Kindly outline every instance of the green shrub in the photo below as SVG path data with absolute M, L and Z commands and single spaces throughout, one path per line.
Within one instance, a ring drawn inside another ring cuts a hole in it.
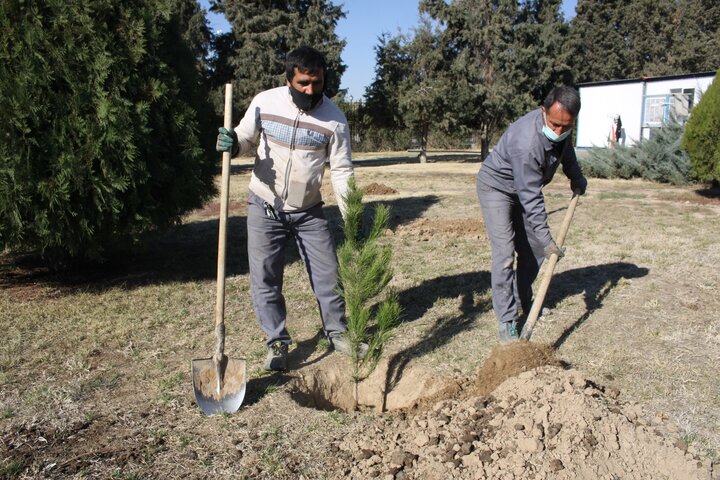
M 37 251 L 46 258 L 98 258 L 109 241 L 175 223 L 185 211 L 199 206 L 212 194 L 215 155 L 208 155 L 211 141 L 202 135 L 198 113 L 205 106 L 195 55 L 183 37 L 188 19 L 177 12 L 197 11 L 197 4 L 189 0 L 140 0 L 121 2 L 110 0 L 27 0 L 0 3 L 0 109 L 3 113 L 0 132 L 0 248 Z
M 642 178 L 653 181 L 678 185 L 685 184 L 691 180 L 689 156 L 681 147 L 681 141 L 685 126 L 674 120 L 671 120 L 658 129 L 654 138 L 633 147 L 639 164 Z
M 685 129 L 685 133 L 682 140 L 682 146 L 689 154 L 692 175 L 699 180 L 716 184 L 720 183 L 720 82 L 718 78 L 720 70 L 717 71 L 715 79 L 708 89 L 702 96 L 699 103 L 692 111 Z
M 655 134 L 651 140 L 644 140 L 628 147 L 619 145 L 615 149 L 599 148 L 591 148 L 584 158 L 578 158 L 583 170 L 588 177 L 603 178 L 620 178 L 624 179 L 641 178 L 652 181 L 680 185 L 690 182 L 690 169 L 688 155 L 679 147 L 683 132 L 683 126 L 675 120 L 671 120 L 656 130 Z

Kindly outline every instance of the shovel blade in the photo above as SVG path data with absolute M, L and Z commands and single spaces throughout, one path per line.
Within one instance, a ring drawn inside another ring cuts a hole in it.
M 193 388 L 196 402 L 204 414 L 211 415 L 226 413 L 235 413 L 239 408 L 244 400 L 246 389 L 246 363 L 244 359 L 236 359 L 223 356 L 223 360 L 218 366 L 213 358 L 192 360 L 192 376 Z

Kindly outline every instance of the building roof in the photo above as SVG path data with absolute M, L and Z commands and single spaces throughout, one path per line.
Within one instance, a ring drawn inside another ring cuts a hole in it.
M 660 76 L 654 76 L 642 77 L 634 79 L 612 80 L 593 82 L 582 83 L 578 84 L 578 87 L 598 86 L 631 83 L 660 81 L 691 78 L 708 77 L 714 77 L 717 72 L 711 71 L 703 72 L 683 74 Z

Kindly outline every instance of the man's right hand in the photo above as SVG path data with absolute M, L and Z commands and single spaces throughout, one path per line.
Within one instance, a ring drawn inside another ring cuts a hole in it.
M 220 127 L 218 131 L 219 131 L 217 138 L 216 147 L 217 152 L 229 152 L 234 153 L 236 149 L 238 144 L 238 140 L 236 132 L 233 130 L 228 131 L 225 127 Z
M 554 240 L 551 239 L 549 244 L 544 247 L 545 258 L 548 259 L 550 258 L 552 254 L 556 254 L 558 256 L 558 260 L 564 256 L 564 251 L 556 244 Z
M 582 176 L 576 180 L 571 180 L 571 190 L 579 195 L 584 195 L 588 184 L 586 178 Z

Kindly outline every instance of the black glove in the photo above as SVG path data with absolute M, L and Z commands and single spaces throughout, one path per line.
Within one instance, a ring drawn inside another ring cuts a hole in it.
M 580 177 L 579 179 L 575 180 L 571 180 L 571 190 L 574 192 L 578 192 L 579 195 L 583 195 L 585 193 L 587 186 L 588 183 L 585 177 Z
M 556 254 L 558 256 L 558 260 L 564 256 L 564 251 L 556 244 L 554 240 L 551 239 L 549 244 L 544 247 L 545 258 L 548 259 L 550 258 L 552 254 Z
M 217 152 L 230 152 L 233 156 L 237 154 L 239 147 L 238 138 L 236 132 L 233 130 L 228 131 L 225 127 L 221 127 L 217 130 L 219 131 L 217 138 L 216 147 Z

